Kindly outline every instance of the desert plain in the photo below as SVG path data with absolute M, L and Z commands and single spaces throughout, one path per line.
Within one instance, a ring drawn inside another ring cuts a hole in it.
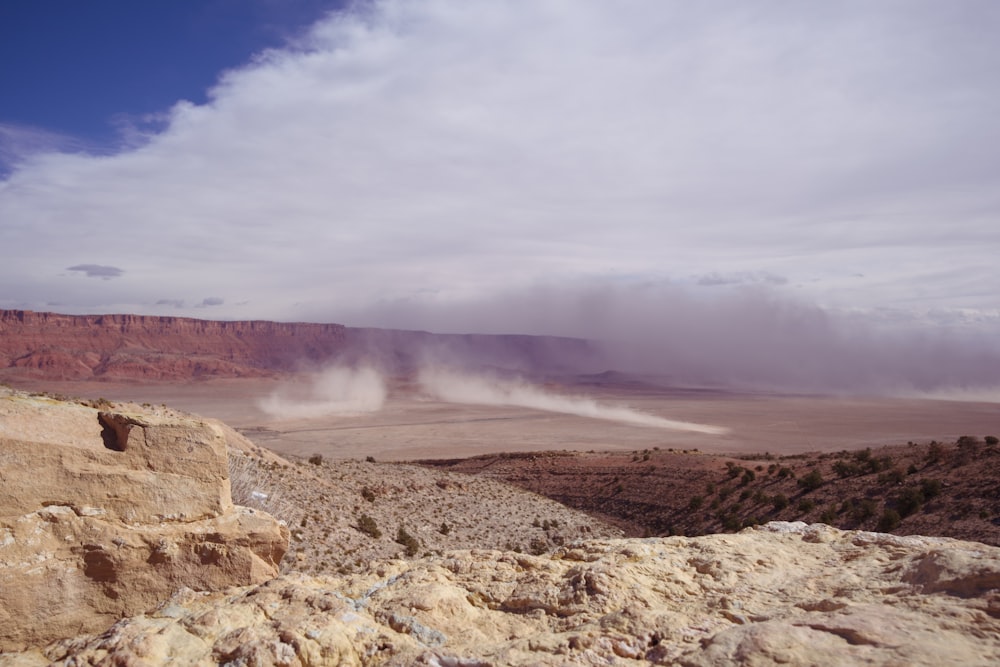
M 557 451 L 630 451 L 656 448 L 694 450 L 712 454 L 768 453 L 778 455 L 836 451 L 931 441 L 953 442 L 966 433 L 980 435 L 1000 431 L 1000 402 L 903 397 L 787 394 L 660 386 L 628 382 L 546 384 L 548 394 L 586 400 L 603 407 L 625 407 L 642 414 L 717 428 L 722 432 L 705 433 L 691 430 L 645 426 L 521 406 L 472 404 L 440 400 L 406 381 L 391 382 L 381 407 L 368 411 L 336 410 L 324 413 L 322 407 L 307 415 L 263 409 L 269 397 L 301 393 L 309 401 L 310 375 L 279 378 L 225 379 L 166 383 L 21 381 L 20 387 L 84 397 L 165 405 L 227 422 L 257 444 L 280 454 L 305 457 L 318 454 L 331 459 L 375 458 L 383 462 L 465 457 L 504 452 Z

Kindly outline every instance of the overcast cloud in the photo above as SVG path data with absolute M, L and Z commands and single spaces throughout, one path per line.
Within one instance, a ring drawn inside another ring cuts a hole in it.
M 209 304 L 213 317 L 318 320 L 447 330 L 534 327 L 522 309 L 533 303 L 548 322 L 558 306 L 539 300 L 539 293 L 624 295 L 653 284 L 702 316 L 726 311 L 725 323 L 771 317 L 775 308 L 856 323 L 865 331 L 900 325 L 997 332 L 999 315 L 1000 187 L 1000 5 L 990 0 L 841 2 L 520 1 L 400 0 L 359 4 L 350 12 L 333 14 L 288 49 L 265 52 L 244 67 L 223 74 L 205 106 L 177 101 L 158 132 L 128 138 L 132 148 L 112 155 L 28 151 L 20 141 L 15 166 L 0 184 L 0 306 L 44 309 L 56 302 L 64 312 L 133 312 L 202 315 Z M 65 269 L 85 260 L 122 268 L 121 278 L 79 287 Z M 567 319 L 547 327 L 571 334 L 570 328 Z M 504 303 L 515 309 L 503 315 L 487 314 Z

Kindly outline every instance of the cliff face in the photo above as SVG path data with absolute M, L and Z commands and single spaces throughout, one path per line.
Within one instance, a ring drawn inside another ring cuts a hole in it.
M 593 353 L 586 341 L 557 337 L 468 335 L 442 335 L 423 332 L 351 328 L 338 324 L 255 321 L 219 321 L 120 314 L 79 316 L 18 310 L 0 310 L 0 371 L 3 375 L 65 380 L 108 379 L 152 380 L 183 380 L 205 377 L 260 377 L 336 361 L 372 363 L 387 371 L 406 372 L 425 359 L 474 362 L 518 370 L 575 367 Z
M 87 379 L 93 377 L 165 380 L 205 376 L 250 377 L 265 375 L 274 371 L 294 370 L 295 364 L 328 359 L 345 346 L 345 327 L 335 324 L 282 323 L 259 321 L 225 322 L 185 318 L 126 315 L 98 315 L 76 316 L 26 311 L 0 311 L 0 368 L 12 369 L 15 374 L 56 379 Z

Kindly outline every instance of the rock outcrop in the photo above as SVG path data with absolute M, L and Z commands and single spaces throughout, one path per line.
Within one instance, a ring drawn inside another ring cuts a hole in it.
M 18 310 L 0 310 L 0 374 L 7 377 L 55 380 L 113 380 L 180 381 L 196 378 L 228 378 L 269 376 L 330 363 L 370 364 L 391 372 L 410 372 L 416 364 L 428 358 L 514 369 L 541 371 L 570 368 L 596 355 L 590 344 L 580 339 L 516 335 L 451 335 L 422 332 L 347 327 L 331 323 L 296 323 L 261 321 L 222 321 L 120 314 L 79 316 Z
M 225 434 L 217 425 L 195 419 L 141 410 L 125 412 L 0 390 L 0 651 L 34 645 L 60 637 L 101 630 L 123 616 L 143 612 L 184 586 L 199 591 L 257 583 L 274 576 L 288 543 L 288 530 L 267 514 L 232 505 Z
M 61 641 L 42 650 L 9 657 L 5 666 L 42 664 L 71 658 L 74 665 L 120 664 L 389 665 L 714 665 L 1000 665 L 1000 548 L 942 538 L 902 537 L 797 523 L 774 523 L 733 535 L 587 541 L 543 557 L 496 551 L 458 551 L 420 560 L 372 563 L 365 572 L 338 578 L 313 578 L 290 573 L 261 585 L 214 593 L 181 592 L 149 614 L 121 621 L 104 634 Z

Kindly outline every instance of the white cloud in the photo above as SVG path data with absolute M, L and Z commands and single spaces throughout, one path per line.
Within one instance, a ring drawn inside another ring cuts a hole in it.
M 400 0 L 360 4 L 319 24 L 300 42 L 224 74 L 204 107 L 181 102 L 165 113 L 165 128 L 113 156 L 42 152 L 24 160 L 0 185 L 0 283 L 12 286 L 1 305 L 61 302 L 70 310 L 158 311 L 165 292 L 181 312 L 197 315 L 205 293 L 220 295 L 211 312 L 220 316 L 338 320 L 373 303 L 462 301 L 513 287 L 586 278 L 623 282 L 779 276 L 789 281 L 775 288 L 830 306 L 963 309 L 995 308 L 1000 168 L 998 7 L 992 2 L 693 3 L 636 0 L 616 3 L 551 0 L 479 4 L 456 0 Z M 127 256 L 132 270 L 97 290 L 70 285 L 63 271 L 81 257 L 116 266 Z

